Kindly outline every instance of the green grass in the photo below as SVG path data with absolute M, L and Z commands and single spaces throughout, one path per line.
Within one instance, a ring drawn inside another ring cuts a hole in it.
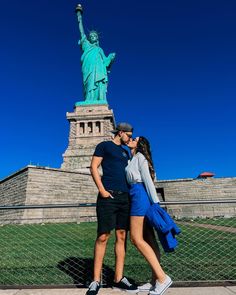
M 73 224 L 74 223 L 62 224 L 30 225 L 8 225 L 0 227 L 0 247 L 1 251 L 0 262 L 0 285 L 39 285 L 70 284 L 86 284 L 91 280 L 92 268 L 93 248 L 96 235 L 96 222 L 89 223 Z M 167 273 L 175 280 L 179 281 L 212 280 L 236 280 L 236 235 L 207 229 L 181 225 L 182 233 L 178 238 L 179 242 L 179 246 L 174 253 L 166 254 L 162 253 L 162 264 Z M 143 257 L 139 254 L 135 247 L 128 242 L 126 262 L 125 265 L 125 274 L 139 282 L 147 281 L 151 275 L 150 269 Z M 104 263 L 104 282 L 108 281 L 106 276 L 112 275 L 114 267 L 114 256 L 113 252 L 114 244 L 114 234 L 109 241 Z

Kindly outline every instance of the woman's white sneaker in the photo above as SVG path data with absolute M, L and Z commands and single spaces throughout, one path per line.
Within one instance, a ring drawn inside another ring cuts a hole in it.
M 146 292 L 150 291 L 153 287 L 154 286 L 150 283 L 146 283 L 140 286 L 138 286 L 139 292 Z
M 169 288 L 172 283 L 172 281 L 170 277 L 168 276 L 167 275 L 165 281 L 161 284 L 158 282 L 156 282 L 155 287 L 151 290 L 150 290 L 148 294 L 151 295 L 161 295 Z

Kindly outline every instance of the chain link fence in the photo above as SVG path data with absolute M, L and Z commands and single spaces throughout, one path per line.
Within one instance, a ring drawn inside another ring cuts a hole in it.
M 0 247 L 1 251 L 0 262 L 0 286 L 5 288 L 11 286 L 66 286 L 75 285 L 79 287 L 86 287 L 92 279 L 93 265 L 93 251 L 96 234 L 96 223 L 95 204 L 59 204 L 61 205 L 23 206 L 0 206 Z M 175 220 L 182 232 L 178 237 L 179 245 L 175 252 L 166 254 L 161 250 L 161 263 L 164 269 L 172 278 L 175 283 L 216 282 L 236 282 L 236 201 L 209 201 L 207 205 L 217 206 L 223 203 L 231 204 L 234 209 L 234 213 L 231 217 L 225 218 L 223 212 L 220 217 L 206 218 L 179 217 Z M 139 283 L 150 281 L 151 271 L 147 263 L 132 244 L 128 241 L 125 265 L 125 275 Z M 104 285 L 110 284 L 114 274 L 114 242 L 115 238 L 113 234 L 109 241 L 104 263 L 102 279 Z M 196 202 L 164 202 L 160 204 L 166 207 L 183 206 L 204 206 L 204 201 Z M 36 211 L 45 212 L 43 220 L 37 212 Z M 34 214 L 26 214 L 26 212 L 34 212 Z M 28 220 L 25 216 L 31 216 Z

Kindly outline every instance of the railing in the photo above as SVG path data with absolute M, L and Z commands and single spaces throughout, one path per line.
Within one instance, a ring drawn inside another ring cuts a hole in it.
M 0 206 L 0 247 L 1 251 L 0 262 L 0 286 L 4 287 L 9 286 L 66 286 L 75 285 L 83 287 L 88 285 L 92 279 L 93 263 L 93 249 L 96 236 L 96 224 L 95 204 L 65 204 Z M 162 253 L 161 262 L 164 269 L 172 278 L 176 284 L 188 283 L 193 284 L 197 282 L 204 283 L 236 282 L 236 200 L 228 200 L 216 201 L 210 200 L 208 201 L 163 202 L 160 204 L 172 210 L 175 206 L 184 208 L 184 206 L 201 206 L 205 205 L 222 206 L 221 210 L 222 216 L 211 218 L 178 217 L 176 221 L 182 232 L 178 237 L 179 245 L 175 252 L 167 254 Z M 133 245 L 128 241 L 125 269 L 125 275 L 139 283 L 149 281 L 152 272 L 146 262 Z M 114 271 L 114 256 L 113 252 L 114 234 L 109 241 L 104 263 L 102 279 L 104 285 L 109 285 L 113 277 Z M 231 209 L 231 217 L 225 218 L 224 209 L 227 204 Z

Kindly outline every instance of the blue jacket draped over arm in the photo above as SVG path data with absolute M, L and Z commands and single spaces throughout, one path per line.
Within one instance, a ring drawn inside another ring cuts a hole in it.
M 158 203 L 155 203 L 150 206 L 146 214 L 146 216 L 149 222 L 154 228 L 157 232 L 160 242 L 165 252 L 173 252 L 174 250 L 178 244 L 178 240 L 174 237 L 179 234 L 181 231 L 167 212 L 162 208 L 160 206 Z

